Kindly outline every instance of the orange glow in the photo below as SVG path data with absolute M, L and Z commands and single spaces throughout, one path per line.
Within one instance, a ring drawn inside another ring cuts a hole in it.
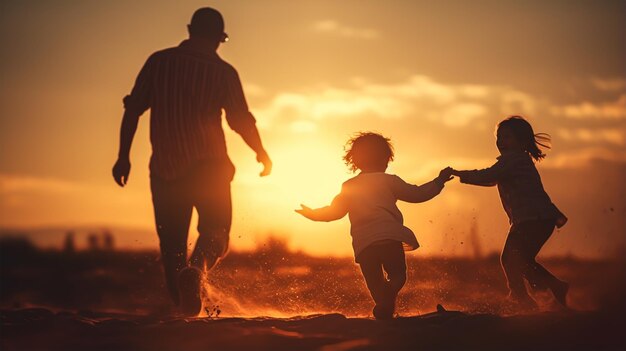
M 340 190 L 341 183 L 352 176 L 342 162 L 342 146 L 353 132 L 372 129 L 392 138 L 398 156 L 389 170 L 414 183 L 429 181 L 444 166 L 475 168 L 487 167 L 497 156 L 492 133 L 495 122 L 512 113 L 527 116 L 537 131 L 553 135 L 553 149 L 538 167 L 549 195 L 570 218 L 570 223 L 541 251 L 548 255 L 612 256 L 626 245 L 625 232 L 626 123 L 623 18 L 609 3 L 591 3 L 570 8 L 571 16 L 563 16 L 557 5 L 501 3 L 497 8 L 480 5 L 469 7 L 416 2 L 376 2 L 356 8 L 351 2 L 288 3 L 231 1 L 211 2 L 223 13 L 230 40 L 219 48 L 219 55 L 238 69 L 249 104 L 274 164 L 274 172 L 269 178 L 258 178 L 260 167 L 239 136 L 227 130 L 228 149 L 238 171 L 232 184 L 234 209 L 231 241 L 233 250 L 251 249 L 271 233 L 288 239 L 290 247 L 315 255 L 352 255 L 347 219 L 327 224 L 307 222 L 292 211 L 302 203 L 313 207 L 327 205 Z M 139 70 L 152 52 L 177 44 L 187 36 L 185 27 L 198 4 L 156 4 L 143 0 L 130 7 L 108 2 L 88 2 L 56 4 L 14 2 L 2 10 L 3 52 L 0 120 L 0 227 L 29 230 L 36 242 L 48 246 L 59 245 L 64 231 L 70 227 L 86 233 L 93 228 L 112 228 L 120 246 L 135 248 L 156 247 L 149 183 L 149 112 L 142 116 L 131 154 L 132 169 L 128 186 L 120 190 L 113 182 L 110 171 L 116 156 L 123 96 L 129 92 Z M 467 188 L 454 180 L 438 198 L 424 204 L 400 206 L 408 226 L 414 230 L 422 246 L 417 255 L 469 255 L 468 232 L 475 218 L 484 251 L 500 251 L 508 225 L 494 189 Z

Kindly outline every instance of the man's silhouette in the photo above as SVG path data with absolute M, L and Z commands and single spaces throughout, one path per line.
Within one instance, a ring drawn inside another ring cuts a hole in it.
M 221 14 L 213 8 L 201 8 L 194 13 L 188 26 L 189 38 L 178 46 L 156 52 L 149 57 L 140 72 L 131 93 L 123 99 L 125 110 L 122 121 L 118 159 L 113 168 L 113 177 L 120 186 L 126 185 L 130 170 L 129 153 L 140 115 L 151 108 L 150 137 L 153 151 L 150 163 L 151 190 L 156 224 L 167 286 L 173 300 L 186 314 L 196 314 L 202 309 L 199 295 L 200 269 L 211 269 L 227 251 L 231 221 L 231 202 L 230 185 L 235 169 L 227 154 L 221 116 L 224 109 L 227 122 L 256 153 L 257 161 L 264 165 L 261 177 L 270 174 L 272 164 L 262 144 L 254 119 L 248 108 L 237 71 L 217 55 L 216 51 L 220 44 L 228 40 Z M 187 262 L 187 235 L 194 206 L 199 214 L 199 236 L 189 262 Z

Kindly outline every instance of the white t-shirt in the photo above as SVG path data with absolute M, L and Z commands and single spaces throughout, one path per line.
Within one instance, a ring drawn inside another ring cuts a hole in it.
M 375 242 L 382 240 L 395 240 L 403 243 L 405 251 L 415 250 L 420 246 L 414 234 L 410 229 L 403 225 L 403 218 L 402 214 L 396 205 L 397 200 L 415 203 L 427 201 L 440 193 L 444 184 L 436 180 L 426 183 L 420 186 L 409 184 L 397 176 L 381 172 L 373 173 L 361 173 L 343 183 L 341 192 L 335 199 L 334 203 L 339 204 L 347 210 L 351 224 L 352 245 L 356 257 L 365 248 Z

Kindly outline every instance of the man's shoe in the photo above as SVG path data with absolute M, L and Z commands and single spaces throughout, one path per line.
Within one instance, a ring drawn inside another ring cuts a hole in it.
M 196 316 L 200 313 L 202 306 L 200 292 L 202 272 L 197 267 L 187 267 L 180 271 L 178 278 L 178 283 L 180 298 L 180 306 L 181 312 L 187 316 Z

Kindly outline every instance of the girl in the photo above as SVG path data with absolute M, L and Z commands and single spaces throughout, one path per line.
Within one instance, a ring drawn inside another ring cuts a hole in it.
M 404 251 L 414 250 L 420 247 L 413 232 L 403 225 L 403 217 L 396 204 L 397 200 L 415 203 L 427 201 L 439 194 L 445 183 L 451 179 L 452 168 L 443 169 L 437 178 L 420 186 L 412 185 L 405 182 L 398 176 L 385 173 L 389 162 L 393 160 L 394 154 L 390 140 L 377 133 L 359 133 L 348 141 L 343 159 L 352 172 L 361 171 L 358 175 L 343 183 L 341 191 L 328 206 L 316 209 L 312 209 L 304 205 L 296 211 L 305 217 L 315 221 L 331 221 L 340 219 L 348 213 L 351 224 L 352 243 L 355 255 L 355 261 L 359 264 L 367 286 L 375 303 L 373 314 L 376 319 L 391 319 L 394 313 L 396 297 L 406 281 L 406 267 Z
M 552 202 L 544 189 L 538 172 L 533 161 L 540 161 L 546 156 L 538 146 L 549 148 L 550 137 L 546 133 L 535 134 L 530 124 L 522 116 L 512 116 L 498 123 L 496 145 L 500 153 L 496 163 L 491 167 L 480 170 L 459 171 L 453 170 L 452 174 L 458 176 L 462 183 L 484 186 L 497 186 L 503 207 L 509 218 L 511 226 L 501 257 L 501 263 L 507 279 L 510 291 L 509 298 L 515 303 L 527 308 L 536 308 L 536 302 L 529 296 L 524 283 L 525 278 L 534 289 L 550 289 L 557 301 L 565 307 L 566 297 L 569 287 L 567 283 L 559 280 L 535 260 L 536 255 L 551 235 L 556 225 L 559 229 L 566 223 L 567 219 Z

